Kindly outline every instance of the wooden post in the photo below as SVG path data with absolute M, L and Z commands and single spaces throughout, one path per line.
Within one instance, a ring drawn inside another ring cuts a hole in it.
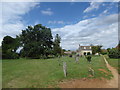
M 89 71 L 92 76 L 94 76 L 94 70 L 90 67 L 89 66 Z
M 60 56 L 58 56 L 58 61 L 60 67 Z
M 64 75 L 66 78 L 67 74 L 67 67 L 66 62 L 63 62 L 63 69 Z

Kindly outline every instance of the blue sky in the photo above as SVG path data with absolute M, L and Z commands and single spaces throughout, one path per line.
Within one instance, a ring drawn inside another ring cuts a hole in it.
M 25 2 L 23 3 L 19 2 L 15 3 L 11 2 L 6 2 L 2 3 L 2 20 L 3 28 L 1 29 L 2 34 L 0 37 L 0 42 L 1 42 L 4 36 L 9 35 L 14 37 L 19 34 L 20 34 L 22 29 L 25 29 L 28 25 L 32 25 L 41 24 L 45 26 L 50 27 L 54 38 L 57 33 L 61 36 L 62 41 L 61 42 L 62 49 L 63 48 L 73 50 L 77 49 L 79 44 L 84 45 L 88 45 L 93 44 L 95 45 L 100 44 L 104 46 L 104 48 L 114 47 L 117 45 L 118 41 L 118 30 L 117 26 L 118 20 L 118 3 L 116 2 Z
M 114 5 L 111 5 L 111 2 L 102 3 L 100 6 L 101 7 L 97 10 L 92 11 L 88 13 L 84 13 L 84 10 L 88 7 L 90 6 L 90 2 L 73 2 L 75 3 L 67 2 L 42 2 L 40 3 L 33 9 L 28 13 L 23 16 L 24 22 L 25 20 L 27 24 L 31 25 L 35 24 L 40 23 L 47 26 L 51 28 L 56 28 L 66 26 L 64 25 L 74 24 L 82 20 L 96 17 L 100 15 L 100 13 L 101 13 L 108 8 L 110 8 L 109 13 L 109 14 L 116 13 L 117 13 L 117 3 L 112 4 Z M 100 3 L 98 2 L 97 2 L 98 4 Z M 43 11 L 45 12 L 42 12 Z

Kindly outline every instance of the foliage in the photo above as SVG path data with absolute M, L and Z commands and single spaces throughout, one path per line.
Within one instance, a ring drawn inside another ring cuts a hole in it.
M 61 55 L 67 55 L 63 52 L 67 51 L 65 49 L 61 49 Z
M 102 55 L 106 55 L 108 53 L 106 49 L 102 49 L 101 52 Z
M 20 53 L 21 55 L 21 56 L 25 57 L 36 58 L 43 58 L 41 57 L 47 58 L 50 53 L 51 55 L 52 51 L 52 43 L 53 45 L 52 38 L 51 29 L 49 28 L 47 28 L 43 26 L 40 24 L 36 25 L 34 27 L 30 26 L 29 26 L 25 29 L 27 30 L 22 30 L 22 35 L 21 33 L 19 37 L 22 39 L 20 39 L 22 44 L 23 48 Z
M 54 55 L 59 56 L 57 55 L 61 55 L 61 50 L 62 50 L 60 46 L 60 43 L 61 39 L 59 35 L 60 34 L 56 34 L 54 42 L 54 46 L 53 47 L 54 51 Z
M 18 42 L 18 38 L 13 38 L 9 36 L 5 36 L 3 39 L 2 44 L 2 58 L 5 59 L 14 59 L 19 58 L 18 53 L 17 55 L 16 51 L 19 46 Z
M 94 54 L 99 53 L 100 55 L 101 51 L 102 45 L 98 45 L 96 46 L 92 46 L 92 54 Z
M 120 66 L 119 59 L 111 58 L 109 58 L 106 54 L 105 57 L 110 65 L 113 67 L 115 67 L 118 71 L 119 75 L 120 73 Z
M 88 62 L 91 62 L 91 58 L 93 58 L 89 55 L 87 55 L 86 58 Z
M 72 51 L 72 55 L 76 55 L 76 52 L 74 51 Z
M 120 50 L 116 49 L 118 48 L 113 48 L 111 49 L 107 49 L 108 51 L 108 56 L 111 58 L 120 58 Z

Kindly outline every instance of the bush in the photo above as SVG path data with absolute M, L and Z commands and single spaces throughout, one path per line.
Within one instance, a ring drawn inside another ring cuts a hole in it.
M 19 57 L 20 56 L 16 53 L 9 50 L 5 53 L 2 53 L 2 59 L 18 59 Z
M 101 52 L 102 55 L 106 55 L 108 53 L 106 52 Z
M 90 62 L 91 62 L 91 58 L 93 58 L 89 55 L 87 56 L 86 57 L 87 61 Z
M 120 58 L 120 51 L 118 49 L 114 48 L 110 49 L 108 52 L 108 56 L 111 58 L 117 58 L 115 59 Z
M 72 55 L 69 55 L 69 57 L 72 57 Z

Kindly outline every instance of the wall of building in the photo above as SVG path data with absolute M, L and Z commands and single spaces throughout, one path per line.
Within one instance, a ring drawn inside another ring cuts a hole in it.
M 92 54 L 92 50 L 81 50 L 80 53 L 80 55 L 84 55 L 85 51 L 86 52 L 86 56 L 89 51 L 91 55 Z

